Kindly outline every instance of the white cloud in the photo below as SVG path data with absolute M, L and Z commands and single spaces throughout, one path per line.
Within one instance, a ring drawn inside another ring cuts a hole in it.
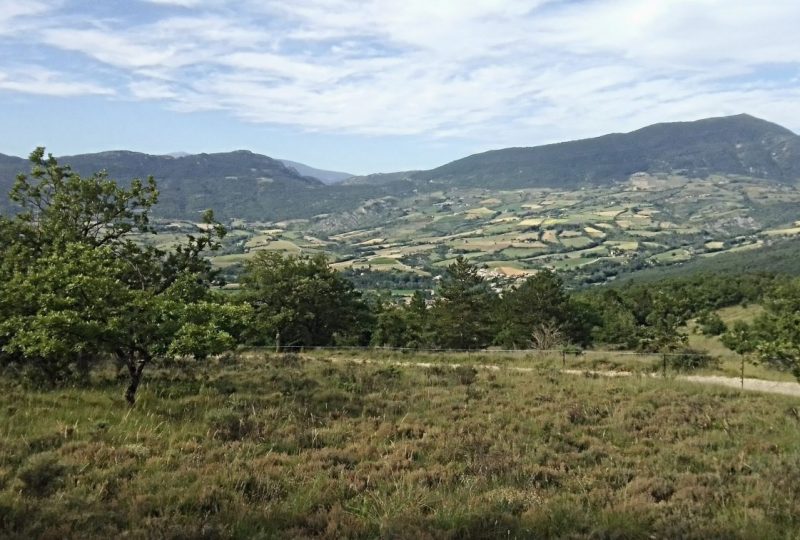
M 195 7 L 199 6 L 203 4 L 203 0 L 144 0 L 147 2 L 153 4 L 170 5 L 174 6 L 187 7 Z
M 171 100 L 179 97 L 179 93 L 173 90 L 171 86 L 156 80 L 142 80 L 130 83 L 128 88 L 131 93 L 136 99 L 145 100 Z
M 115 92 L 111 89 L 92 83 L 71 80 L 64 74 L 40 68 L 28 67 L 24 71 L 8 72 L 0 71 L 0 90 L 10 91 L 29 94 L 66 97 L 91 94 L 112 96 Z
M 0 0 L 0 36 L 7 34 L 13 34 L 27 29 L 28 25 L 24 24 L 25 20 L 32 17 L 42 15 L 53 8 L 54 2 L 48 2 L 36 0 L 32 0 L 21 2 L 18 0 Z
M 118 34 L 112 30 L 91 29 L 83 30 L 55 28 L 46 30 L 42 33 L 42 41 L 47 44 L 63 50 L 81 52 L 103 63 L 122 68 L 139 68 L 152 66 L 179 68 L 188 61 L 181 58 L 180 53 L 181 46 L 179 42 L 159 44 L 150 44 Z
M 210 0 L 146 0 L 139 5 L 165 4 L 193 10 L 159 11 L 160 20 L 137 17 L 96 18 L 87 25 L 63 25 L 54 17 L 26 39 L 90 60 L 95 66 L 75 75 L 94 94 L 106 86 L 95 81 L 98 64 L 128 83 L 117 91 L 135 100 L 160 100 L 181 111 L 223 110 L 250 122 L 292 125 L 311 130 L 368 134 L 392 134 L 466 138 L 497 143 L 526 144 L 638 127 L 647 123 L 740 112 L 761 114 L 799 129 L 800 107 L 795 88 L 800 66 L 800 48 L 794 27 L 800 18 L 800 3 L 795 0 L 588 0 L 576 3 L 553 0 L 361 0 L 245 0 L 233 4 Z M 4 79 L 6 86 L 41 88 L 41 84 L 19 83 Z

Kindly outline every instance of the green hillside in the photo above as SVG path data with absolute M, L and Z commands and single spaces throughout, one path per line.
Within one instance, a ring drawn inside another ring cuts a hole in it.
M 634 173 L 674 174 L 689 178 L 707 178 L 711 175 L 738 176 L 789 184 L 800 179 L 800 137 L 777 125 L 745 114 L 683 123 L 656 124 L 627 134 L 611 134 L 596 138 L 529 148 L 510 148 L 473 155 L 428 171 L 410 171 L 355 177 L 339 185 L 327 185 L 276 159 L 246 151 L 182 156 L 157 156 L 125 151 L 118 151 L 62 157 L 61 162 L 86 175 L 105 168 L 112 177 L 124 182 L 136 177 L 154 176 L 159 183 L 161 198 L 158 212 L 162 217 L 193 219 L 204 209 L 213 207 L 221 217 L 260 221 L 272 221 L 343 212 L 363 212 L 364 205 L 378 203 L 386 207 L 385 197 L 410 197 L 419 192 L 431 193 L 445 189 L 478 187 L 493 190 L 529 188 L 552 188 L 566 190 L 626 182 Z M 27 163 L 19 158 L 0 155 L 0 191 L 8 191 L 17 173 L 27 170 Z M 754 197 L 753 207 L 761 202 Z
M 203 210 L 211 207 L 233 232 L 215 263 L 233 278 L 243 262 L 260 250 L 325 252 L 339 269 L 358 275 L 372 271 L 401 275 L 393 289 L 409 289 L 402 283 L 410 276 L 434 276 L 460 255 L 491 273 L 517 279 L 547 267 L 560 272 L 575 284 L 601 283 L 634 275 L 653 276 L 699 269 L 748 266 L 753 271 L 766 264 L 791 271 L 795 259 L 771 255 L 773 249 L 800 237 L 800 190 L 800 138 L 786 128 L 746 115 L 679 123 L 658 124 L 629 133 L 531 148 L 512 148 L 474 155 L 429 171 L 409 171 L 352 178 L 338 185 L 327 185 L 269 157 L 245 151 L 181 156 L 158 156 L 122 151 L 69 156 L 60 159 L 85 176 L 102 169 L 121 182 L 153 174 L 161 195 L 154 215 L 171 231 L 191 230 Z M 0 191 L 9 190 L 17 173 L 29 169 L 24 159 L 0 155 Z M 1 212 L 13 211 L 4 197 Z
M 784 182 L 792 182 L 800 178 L 800 137 L 780 126 L 745 114 L 690 122 L 656 124 L 627 134 L 611 134 L 596 138 L 529 148 L 510 148 L 473 155 L 431 170 L 418 173 L 412 177 L 420 182 L 464 186 L 487 186 L 510 188 L 537 187 L 575 187 L 608 184 L 625 180 L 633 173 L 679 172 L 691 176 L 704 177 L 712 173 L 753 176 Z
M 167 218 L 196 219 L 205 209 L 213 208 L 218 216 L 225 219 L 242 218 L 251 221 L 266 221 L 307 217 L 356 207 L 363 200 L 407 190 L 407 186 L 327 186 L 316 178 L 301 175 L 297 170 L 275 159 L 247 151 L 191 155 L 180 157 L 151 155 L 125 151 L 114 151 L 61 157 L 59 162 L 70 166 L 82 175 L 89 175 L 100 170 L 106 170 L 112 178 L 124 183 L 134 178 L 156 177 L 160 193 L 158 215 Z M 0 155 L 0 192 L 8 193 L 17 174 L 30 170 L 27 161 L 20 158 Z M 12 210 L 4 195 L 0 200 L 0 211 L 8 212 Z

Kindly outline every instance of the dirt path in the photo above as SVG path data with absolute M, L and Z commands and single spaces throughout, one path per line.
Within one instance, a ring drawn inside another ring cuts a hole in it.
M 745 378 L 743 387 L 740 378 L 731 377 L 713 376 L 687 375 L 689 376 L 678 376 L 679 379 L 695 383 L 719 385 L 753 391 L 780 394 L 800 397 L 800 383 L 794 382 L 780 382 L 749 378 Z
M 779 394 L 800 397 L 800 382 L 781 382 L 750 378 L 745 378 L 743 386 L 741 378 L 733 377 L 697 375 L 678 375 L 675 379 L 693 383 L 723 386 L 750 391 Z M 450 367 L 454 369 L 460 366 L 471 365 L 475 368 L 496 371 L 503 369 L 516 372 L 527 373 L 534 372 L 534 368 L 495 365 L 491 364 L 465 364 L 443 363 L 405 362 L 399 361 L 389 362 L 358 358 L 351 358 L 342 361 L 368 364 L 389 363 L 399 366 L 408 366 L 428 368 L 438 366 Z M 634 372 L 624 371 L 613 371 L 566 369 L 561 369 L 561 373 L 573 375 L 592 375 L 606 377 L 626 377 L 633 376 Z M 662 377 L 657 372 L 649 376 L 656 378 Z

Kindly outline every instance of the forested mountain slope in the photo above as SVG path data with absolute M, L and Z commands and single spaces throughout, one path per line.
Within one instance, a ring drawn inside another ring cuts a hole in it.
M 384 206 L 393 204 L 390 197 L 409 197 L 415 193 L 479 187 L 490 190 L 533 188 L 573 189 L 604 186 L 628 180 L 633 173 L 669 173 L 691 178 L 704 178 L 710 175 L 743 176 L 792 185 L 800 178 L 800 137 L 778 125 L 745 114 L 690 122 L 657 124 L 626 134 L 611 134 L 596 138 L 528 148 L 509 148 L 472 155 L 431 170 L 400 172 L 356 177 L 336 185 L 326 185 L 319 179 L 305 175 L 279 160 L 247 151 L 179 156 L 161 156 L 125 151 L 115 151 L 60 157 L 60 163 L 69 165 L 85 176 L 99 170 L 107 170 L 110 176 L 122 182 L 153 175 L 158 182 L 161 195 L 158 213 L 163 217 L 192 219 L 207 208 L 214 208 L 220 217 L 259 221 L 272 221 L 343 212 L 357 212 L 377 202 Z M 0 191 L 8 192 L 17 173 L 29 169 L 23 158 L 0 155 Z M 10 211 L 6 202 L 0 210 Z
M 656 124 L 625 134 L 611 134 L 595 138 L 528 148 L 508 148 L 473 155 L 431 170 L 415 173 L 412 178 L 421 182 L 459 186 L 492 186 L 498 188 L 555 187 L 563 188 L 607 184 L 625 180 L 636 172 L 659 173 L 679 173 L 693 177 L 704 177 L 710 174 L 740 175 L 792 183 L 800 178 L 800 137 L 778 125 L 745 114 L 735 116 L 705 119 L 700 121 Z

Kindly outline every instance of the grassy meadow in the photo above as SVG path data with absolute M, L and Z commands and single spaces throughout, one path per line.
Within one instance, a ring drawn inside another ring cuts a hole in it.
M 129 409 L 122 397 L 123 384 L 110 368 L 88 386 L 49 391 L 32 390 L 6 379 L 0 385 L 0 538 L 107 538 L 123 534 L 129 538 L 531 538 L 800 538 L 800 402 L 797 398 L 751 393 L 648 377 L 611 378 L 560 374 L 557 359 L 527 360 L 530 371 L 474 369 L 469 363 L 486 360 L 476 355 L 457 357 L 458 367 L 441 364 L 452 357 L 403 355 L 408 362 L 427 362 L 430 366 L 401 366 L 387 361 L 395 357 L 361 353 L 277 355 L 255 351 L 202 363 L 180 363 L 147 372 L 137 405 Z M 493 363 L 508 364 L 519 360 L 493 358 Z

